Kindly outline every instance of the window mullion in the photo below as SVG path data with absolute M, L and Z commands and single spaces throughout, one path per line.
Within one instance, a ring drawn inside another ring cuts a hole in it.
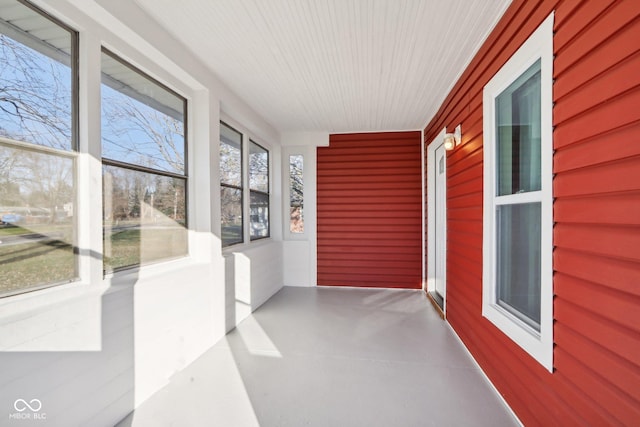
M 534 191 L 532 192 L 520 193 L 502 196 L 496 196 L 493 203 L 497 206 L 504 205 L 518 204 L 531 203 L 541 202 L 543 197 L 542 191 Z

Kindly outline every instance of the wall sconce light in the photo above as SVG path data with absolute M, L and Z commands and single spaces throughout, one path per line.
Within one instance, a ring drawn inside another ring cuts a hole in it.
M 445 133 L 444 140 L 444 148 L 448 151 L 452 150 L 461 143 L 461 125 L 458 125 L 455 129 L 454 133 L 449 133 Z M 446 132 L 446 127 L 444 131 Z

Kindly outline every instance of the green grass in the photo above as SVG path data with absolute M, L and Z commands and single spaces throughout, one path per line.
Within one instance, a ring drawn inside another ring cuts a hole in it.
M 75 262 L 72 245 L 58 240 L 49 240 L 38 242 L 21 244 L 4 247 L 0 244 L 0 295 L 52 283 L 68 281 L 76 277 Z
M 174 258 L 186 255 L 188 251 L 187 244 L 187 233 L 186 229 L 179 227 L 128 229 L 114 232 L 110 237 L 110 241 L 105 243 L 104 270 L 110 272 L 126 267 L 151 263 L 164 259 Z M 111 248 L 108 248 L 110 242 Z
M 0 225 L 0 237 L 5 236 L 12 236 L 26 234 L 30 234 L 31 232 L 30 231 L 18 226 L 10 225 Z
M 5 244 L 0 244 L 0 295 L 7 294 L 52 283 L 71 281 L 77 276 L 75 258 L 72 245 L 64 241 L 71 232 L 68 226 L 50 226 L 39 231 L 10 226 L 3 227 L 0 239 L 5 238 Z M 125 267 L 156 262 L 160 260 L 180 257 L 188 254 L 187 230 L 181 227 L 149 227 L 141 229 L 126 229 L 113 232 L 110 237 L 110 256 L 104 255 L 104 270 L 110 272 Z M 9 245 L 7 237 L 24 234 L 45 233 L 57 232 L 64 240 L 53 239 Z
M 44 235 L 64 233 L 66 237 L 71 235 L 72 224 L 66 224 L 44 224 L 22 225 L 0 225 L 0 240 L 6 236 L 11 236 L 35 234 L 44 234 Z

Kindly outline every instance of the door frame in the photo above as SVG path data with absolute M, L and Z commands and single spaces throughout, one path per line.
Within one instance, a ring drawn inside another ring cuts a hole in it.
M 427 186 L 427 195 L 426 199 L 427 207 L 427 235 L 426 240 L 427 258 L 425 275 L 426 283 L 426 293 L 443 318 L 446 318 L 446 268 L 447 246 L 446 242 L 447 230 L 447 222 L 445 213 L 444 229 L 445 240 L 443 246 L 443 253 L 438 255 L 445 258 L 445 263 L 444 280 L 445 284 L 442 307 L 441 308 L 431 295 L 435 290 L 435 279 L 433 275 L 435 268 L 436 257 L 435 250 L 436 245 L 435 220 L 436 215 L 435 206 L 435 188 L 437 169 L 433 166 L 435 163 L 435 153 L 437 148 L 444 144 L 444 137 L 446 133 L 446 128 L 431 141 L 427 148 L 426 170 Z M 445 211 L 446 213 L 446 159 L 445 161 L 445 182 L 444 189 Z

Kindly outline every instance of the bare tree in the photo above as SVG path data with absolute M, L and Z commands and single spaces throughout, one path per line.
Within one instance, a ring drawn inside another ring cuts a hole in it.
M 0 206 L 20 208 L 22 213 L 38 212 L 42 222 L 46 210 L 50 222 L 58 220 L 57 212 L 73 200 L 73 161 L 67 158 L 19 148 L 12 141 L 20 141 L 67 151 L 72 148 L 72 109 L 71 70 L 68 65 L 69 55 L 57 50 L 54 59 L 4 34 L 0 34 L 0 137 L 6 138 L 0 149 Z
M 290 157 L 290 174 L 289 178 L 290 180 L 289 186 L 290 190 L 290 232 L 301 232 L 304 230 L 303 209 L 303 194 L 304 190 L 303 181 L 303 155 L 294 155 Z
M 112 147 L 106 147 L 108 157 L 110 150 L 117 150 L 119 155 L 133 160 L 137 163 L 141 158 L 145 166 L 178 173 L 184 173 L 184 126 L 182 121 L 149 107 L 127 95 L 110 90 L 104 86 L 102 90 L 106 93 L 103 104 L 103 139 Z
M 10 141 L 19 141 L 68 151 L 72 149 L 72 106 L 71 71 L 61 51 L 58 59 L 50 48 L 42 50 L 46 55 L 4 34 L 0 34 L 0 136 L 7 139 L 0 143 L 0 206 L 30 207 L 35 204 L 50 211 L 52 221 L 57 218 L 56 212 L 64 205 L 73 201 L 73 168 L 71 159 L 24 149 Z M 111 96 L 103 101 L 103 148 L 108 152 L 109 146 L 115 147 L 127 156 L 124 160 L 143 167 L 177 173 L 184 173 L 184 121 L 155 109 L 131 96 L 132 90 L 125 94 L 103 86 L 103 91 Z M 164 214 L 176 220 L 184 220 L 185 208 L 184 181 L 166 177 L 154 181 L 153 174 L 112 167 L 109 171 L 111 175 L 109 212 L 105 211 L 105 219 L 123 220 L 142 216 L 152 218 L 155 207 L 160 206 Z
M 71 70 L 67 65 L 52 59 L 0 33 L 0 135 L 12 139 L 60 149 L 70 149 L 72 136 L 71 103 Z

